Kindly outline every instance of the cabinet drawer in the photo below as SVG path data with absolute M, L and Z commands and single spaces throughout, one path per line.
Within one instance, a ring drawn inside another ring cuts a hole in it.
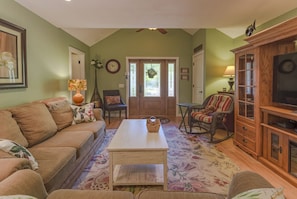
M 248 137 L 241 135 L 243 134 L 237 133 L 235 135 L 235 140 L 240 144 L 244 146 L 253 151 L 257 150 L 256 149 L 256 145 L 255 141 L 248 138 Z
M 235 140 L 240 144 L 244 146 L 253 151 L 257 150 L 256 149 L 256 147 L 255 138 L 256 138 L 255 127 L 253 127 L 249 125 L 242 123 L 244 122 L 238 122 L 237 120 L 236 125 L 235 136 Z
M 252 140 L 255 140 L 256 136 L 255 127 L 253 127 L 249 125 L 243 124 L 245 123 L 239 122 L 237 120 L 236 125 L 236 133 L 239 133 L 246 137 L 247 137 Z

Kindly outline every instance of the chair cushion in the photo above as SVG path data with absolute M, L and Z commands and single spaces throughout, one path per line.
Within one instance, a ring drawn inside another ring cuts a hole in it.
M 120 104 L 120 96 L 105 96 L 105 100 L 107 105 L 116 104 Z
M 227 95 L 220 95 L 219 94 L 215 95 L 211 96 L 211 97 L 208 102 L 206 106 L 206 107 L 210 107 L 211 106 L 215 107 L 217 111 L 225 111 L 229 109 L 232 103 L 232 97 Z
M 192 118 L 193 118 L 198 121 L 201 121 L 205 123 L 212 123 L 212 119 L 213 119 L 212 115 L 207 115 L 203 113 L 199 112 L 195 112 L 191 113 Z

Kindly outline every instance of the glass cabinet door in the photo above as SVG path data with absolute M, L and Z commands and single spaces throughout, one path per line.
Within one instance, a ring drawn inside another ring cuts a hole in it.
M 238 88 L 238 103 L 239 110 L 238 114 L 241 116 L 246 117 L 250 119 L 254 119 L 254 90 L 255 86 L 254 81 L 254 54 L 252 53 L 244 53 L 246 54 L 242 54 L 238 57 L 237 64 L 238 70 L 237 68 Z
M 282 135 L 278 133 L 271 130 L 269 130 L 268 133 L 268 159 L 275 164 L 279 165 L 277 166 L 282 166 Z

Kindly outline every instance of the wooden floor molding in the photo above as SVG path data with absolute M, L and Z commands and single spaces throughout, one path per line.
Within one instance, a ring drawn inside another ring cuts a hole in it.
M 241 169 L 242 170 L 248 170 L 256 172 L 260 174 L 270 182 L 273 186 L 278 187 L 282 187 L 284 188 L 284 192 L 287 199 L 296 199 L 297 197 L 297 187 L 294 186 L 276 174 L 271 170 L 255 159 L 249 155 L 233 144 L 233 142 L 232 138 L 227 140 L 220 143 L 216 144 L 217 149 L 223 152 L 224 153 L 238 165 Z M 117 118 L 111 118 L 111 121 L 109 125 L 107 121 L 107 128 L 109 129 L 113 129 L 118 128 L 121 122 L 121 119 Z M 178 127 L 181 120 L 180 116 L 175 118 L 169 118 L 170 120 L 170 124 L 176 126 L 178 129 Z

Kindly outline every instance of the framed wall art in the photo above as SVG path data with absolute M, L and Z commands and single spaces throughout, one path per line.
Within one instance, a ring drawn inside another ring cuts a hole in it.
M 19 88 L 27 88 L 26 53 L 26 31 L 24 28 L 20 27 L 2 19 L 0 19 L 0 89 Z

